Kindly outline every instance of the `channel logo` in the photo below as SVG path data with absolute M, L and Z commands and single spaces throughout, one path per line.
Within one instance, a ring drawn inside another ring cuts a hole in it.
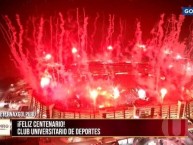
M 193 7 L 183 7 L 182 10 L 182 14 L 186 16 L 193 16 Z
M 0 119 L 0 136 L 10 136 L 11 125 L 11 121 L 8 119 Z

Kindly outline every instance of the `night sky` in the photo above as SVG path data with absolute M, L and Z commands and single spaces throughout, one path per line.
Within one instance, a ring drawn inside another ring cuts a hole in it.
M 2 23 L 2 17 L 7 14 L 9 17 L 14 19 L 15 15 L 18 13 L 24 22 L 30 16 L 55 16 L 60 12 L 65 13 L 69 10 L 72 10 L 78 8 L 80 9 L 83 8 L 85 9 L 87 15 L 95 15 L 97 12 L 101 14 L 114 14 L 119 17 L 126 18 L 132 23 L 137 19 L 141 20 L 142 25 L 143 35 L 148 36 L 148 33 L 159 19 L 160 14 L 164 13 L 167 15 L 174 14 L 178 15 L 181 14 L 181 8 L 184 6 L 189 6 L 193 5 L 193 0 L 14 0 L 0 0 L 0 23 Z M 0 35 L 0 79 L 10 77 L 14 77 L 18 76 L 17 72 L 14 67 L 10 59 L 9 48 L 4 39 L 1 32 Z M 193 18 L 193 16 L 189 16 L 186 20 L 183 27 L 183 31 L 182 35 L 186 35 L 188 34 L 190 22 Z

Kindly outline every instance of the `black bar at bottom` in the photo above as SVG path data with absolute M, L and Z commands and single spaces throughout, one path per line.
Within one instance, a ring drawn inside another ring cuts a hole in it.
M 92 120 L 90 119 L 72 120 L 68 119 L 64 120 L 64 119 L 57 120 L 53 119 L 45 120 L 23 120 L 20 119 L 16 120 L 12 120 L 12 136 L 187 136 L 187 119 L 173 119 L 175 120 L 170 119 L 166 120 L 158 119 L 146 119 L 140 120 L 142 119 L 121 120 L 109 119 L 110 120 L 96 119 Z

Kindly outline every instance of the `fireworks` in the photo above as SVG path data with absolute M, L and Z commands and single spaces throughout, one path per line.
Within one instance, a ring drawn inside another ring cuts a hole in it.
M 106 48 L 109 50 L 113 50 L 113 47 L 111 45 Z
M 50 54 L 46 54 L 45 58 L 46 60 L 50 60 L 52 57 L 52 55 Z
M 160 90 L 161 96 L 163 99 L 167 93 L 167 89 L 163 88 Z
M 72 49 L 72 53 L 74 54 L 78 52 L 78 51 L 74 46 Z
M 186 86 L 192 76 L 192 63 L 190 59 L 192 47 L 190 42 L 189 48 L 186 49 L 185 41 L 179 41 L 179 38 L 184 19 L 183 15 L 178 17 L 172 16 L 166 21 L 164 21 L 164 15 L 161 15 L 160 20 L 156 26 L 151 30 L 151 37 L 147 41 L 143 42 L 140 22 L 138 21 L 134 39 L 132 40 L 127 40 L 127 35 L 129 28 L 124 27 L 124 23 L 121 19 L 111 15 L 107 18 L 101 18 L 99 14 L 95 19 L 89 17 L 84 14 L 77 13 L 69 18 L 61 13 L 56 18 L 50 17 L 51 19 L 31 17 L 26 25 L 22 24 L 19 15 L 16 16 L 16 25 L 5 15 L 6 27 L 1 27 L 2 32 L 7 36 L 6 39 L 10 47 L 12 57 L 16 66 L 25 80 L 38 95 L 36 97 L 47 105 L 54 104 L 63 108 L 68 107 L 68 104 L 77 104 L 73 107 L 79 107 L 92 106 L 93 100 L 99 106 L 105 106 L 105 104 L 115 104 L 120 103 L 125 104 L 137 99 L 150 100 L 146 98 L 155 98 L 156 101 L 164 98 L 168 92 L 173 92 L 177 90 L 176 96 L 169 99 L 185 99 L 179 94 L 183 94 L 183 90 L 178 88 Z M 144 88 L 137 91 L 131 98 L 129 92 L 134 88 Z M 101 21 L 106 21 L 102 25 Z
M 95 90 L 92 90 L 90 93 L 91 98 L 93 98 L 95 100 L 97 98 L 98 94 L 99 93 Z
M 40 86 L 43 88 L 47 86 L 49 86 L 50 82 L 50 78 L 46 77 L 42 77 L 41 79 Z
M 113 95 L 114 99 L 116 99 L 120 96 L 120 92 L 119 92 L 118 88 L 114 88 L 113 91 L 114 91 Z

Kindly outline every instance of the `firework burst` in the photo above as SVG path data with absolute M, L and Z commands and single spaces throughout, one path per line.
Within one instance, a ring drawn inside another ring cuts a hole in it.
M 168 96 L 169 99 L 185 100 L 184 95 L 184 88 L 192 76 L 193 67 L 190 58 L 192 50 L 192 45 L 190 44 L 188 50 L 184 41 L 179 42 L 179 38 L 184 19 L 183 15 L 178 17 L 172 15 L 168 20 L 162 14 L 158 23 L 151 31 L 151 38 L 144 42 L 142 38 L 141 24 L 137 21 L 135 36 L 133 40 L 127 40 L 128 29 L 122 19 L 118 18 L 113 15 L 109 15 L 108 19 L 101 18 L 99 14 L 94 18 L 86 16 L 85 12 L 81 13 L 77 10 L 76 15 L 66 15 L 59 13 L 58 17 L 42 18 L 30 17 L 26 24 L 22 23 L 19 15 L 16 15 L 16 21 L 11 21 L 8 16 L 3 17 L 7 25 L 3 27 L 1 24 L 1 29 L 11 49 L 11 55 L 15 64 L 23 78 L 31 87 L 36 93 L 35 97 L 42 102 L 48 105 L 54 104 L 58 108 L 62 109 L 75 106 L 75 108 L 97 106 L 111 106 L 121 102 L 123 104 L 130 102 L 134 103 L 137 98 L 147 101 L 151 98 L 155 98 L 159 102 L 163 102 L 163 99 Z M 136 91 L 135 95 L 128 94 L 134 87 Z M 172 98 L 169 95 L 173 94 Z

